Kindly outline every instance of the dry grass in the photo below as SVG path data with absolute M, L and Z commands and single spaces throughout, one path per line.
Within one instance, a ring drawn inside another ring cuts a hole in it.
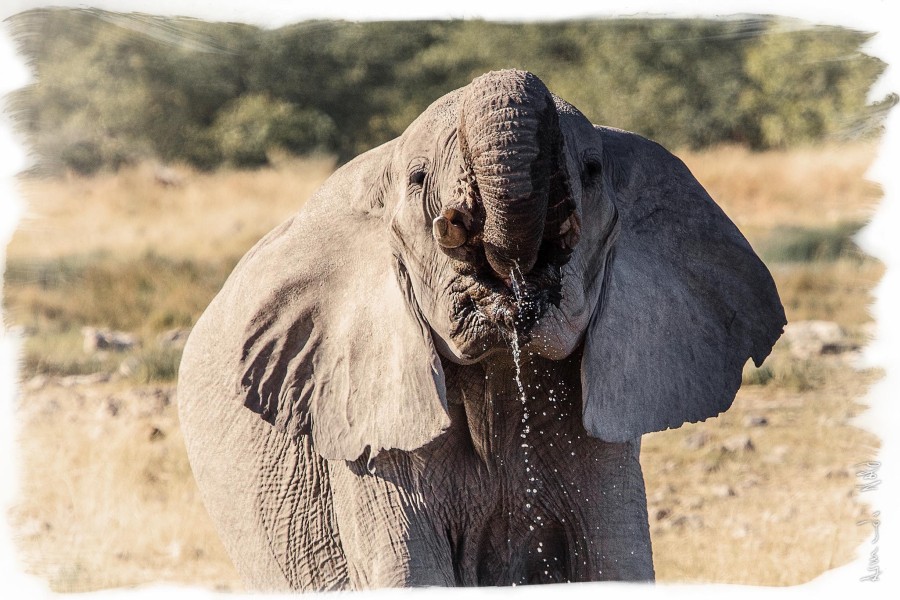
M 876 155 L 877 147 L 871 142 L 756 153 L 739 146 L 723 147 L 695 152 L 678 152 L 679 156 L 734 222 L 745 232 L 753 233 L 781 226 L 820 227 L 845 222 L 867 222 L 881 196 L 880 186 L 864 179 L 865 173 Z
M 884 273 L 884 266 L 873 260 L 862 262 L 850 260 L 840 260 L 833 262 L 818 262 L 802 264 L 776 264 L 771 267 L 789 322 L 814 319 L 832 321 L 851 331 L 855 331 L 873 319 L 870 310 L 872 300 L 871 291 Z
M 10 245 L 5 304 L 12 321 L 27 328 L 25 375 L 30 378 L 22 394 L 23 495 L 12 516 L 20 531 L 18 543 L 30 571 L 48 579 L 55 590 L 72 591 L 168 580 L 236 589 L 237 579 L 210 526 L 190 475 L 171 402 L 172 381 L 150 388 L 141 381 L 170 378 L 179 352 L 156 346 L 155 336 L 166 328 L 190 325 L 218 288 L 236 259 L 268 230 L 296 211 L 332 169 L 329 160 L 287 163 L 275 169 L 207 174 L 180 170 L 181 186 L 165 187 L 156 182 L 148 164 L 115 175 L 24 182 L 32 211 L 45 219 L 27 222 Z M 852 465 L 871 458 L 878 441 L 848 423 L 861 409 L 857 402 L 877 374 L 852 370 L 843 357 L 797 360 L 779 345 L 767 367 L 771 370 L 764 385 L 745 385 L 730 412 L 715 420 L 646 436 L 642 458 L 647 482 L 656 568 L 660 581 L 711 581 L 776 585 L 799 583 L 849 560 L 867 532 L 854 524 L 869 510 L 855 498 Z M 871 144 L 755 154 L 735 147 L 685 154 L 685 161 L 759 249 L 777 261 L 770 264 L 790 319 L 823 319 L 838 322 L 857 341 L 865 340 L 870 290 L 883 272 L 878 263 L 846 252 L 847 236 L 870 215 L 879 190 L 861 178 L 875 151 Z M 139 334 L 144 347 L 125 354 L 85 354 L 78 331 L 84 325 L 119 328 Z M 114 372 L 129 358 L 145 361 L 135 375 L 105 383 L 80 382 L 64 375 Z M 790 227 L 810 250 L 785 249 L 780 228 Z M 722 450 L 734 435 L 750 436 L 752 449 Z M 819 253 L 814 244 L 839 250 Z M 762 416 L 766 425 L 747 424 Z
M 20 524 L 20 546 L 27 551 L 25 557 L 30 571 L 46 579 L 56 591 L 81 591 L 151 582 L 193 583 L 223 589 L 239 589 L 238 580 L 198 498 L 177 421 L 172 387 L 125 387 L 116 384 L 70 385 L 48 382 L 40 386 L 40 404 L 27 403 L 21 412 L 23 472 L 22 501 L 13 511 L 12 518 Z
M 86 325 L 96 325 L 150 334 L 171 328 L 192 325 L 218 290 L 236 262 L 237 256 L 207 261 L 168 258 L 157 254 L 146 254 L 130 258 L 108 255 L 79 256 L 74 258 L 39 262 L 11 258 L 8 264 L 7 282 L 9 286 L 7 301 L 11 315 L 17 322 L 31 327 L 61 330 Z
M 149 164 L 128 168 L 116 174 L 104 174 L 93 177 L 71 176 L 63 179 L 27 180 L 22 183 L 22 194 L 28 201 L 28 215 L 11 242 L 8 252 L 9 259 L 50 260 L 61 257 L 113 252 L 118 257 L 131 257 L 151 253 L 196 260 L 216 260 L 224 256 L 241 255 L 263 235 L 297 211 L 334 169 L 334 161 L 328 157 L 316 160 L 296 160 L 281 162 L 278 167 L 253 171 L 223 171 L 205 174 L 178 167 L 179 185 L 163 186 L 156 179 L 156 168 Z
M 730 411 L 713 420 L 645 436 L 642 449 L 657 576 L 661 582 L 723 582 L 754 585 L 792 585 L 811 580 L 823 572 L 849 562 L 870 531 L 856 523 L 871 516 L 871 509 L 859 500 L 855 464 L 873 459 L 879 445 L 876 437 L 851 425 L 850 420 L 865 408 L 859 403 L 878 373 L 853 370 L 846 357 L 795 358 L 779 343 L 765 366 L 772 378 L 763 385 L 744 385 Z M 858 343 L 865 343 L 870 319 L 871 290 L 883 274 L 883 266 L 847 248 L 850 234 L 869 219 L 880 196 L 879 187 L 863 178 L 876 153 L 874 144 L 860 144 L 758 154 L 736 147 L 681 154 L 686 164 L 759 250 L 767 257 L 790 322 L 813 319 L 835 321 Z M 738 451 L 724 448 L 746 440 L 750 443 Z
M 25 341 L 24 374 L 72 375 L 89 372 L 115 373 L 123 361 L 136 358 L 148 367 L 135 373 L 142 379 L 166 379 L 156 366 L 175 376 L 170 364 L 177 364 L 178 354 L 159 362 L 163 350 L 154 346 L 157 334 L 172 328 L 192 326 L 240 257 L 263 235 L 297 211 L 334 169 L 333 158 L 302 160 L 280 160 L 275 168 L 246 171 L 223 170 L 214 174 L 174 168 L 176 185 L 164 185 L 156 179 L 160 168 L 149 163 L 94 177 L 70 176 L 58 179 L 25 179 L 21 188 L 28 202 L 28 217 L 20 226 L 8 247 L 4 310 L 9 320 L 33 333 Z M 80 328 L 87 325 L 129 331 L 141 337 L 144 351 L 99 357 L 81 352 Z
M 22 192 L 29 202 L 29 218 L 21 224 L 9 247 L 8 257 L 37 260 L 107 251 L 130 256 L 154 252 L 170 256 L 206 260 L 242 252 L 265 233 L 297 210 L 333 169 L 333 160 L 324 158 L 312 161 L 286 161 L 275 169 L 197 173 L 184 168 L 177 169 L 182 185 L 167 187 L 156 184 L 153 165 L 146 164 L 124 170 L 118 174 L 48 180 L 29 180 L 22 183 Z M 863 178 L 877 151 L 875 144 L 863 144 L 755 153 L 740 147 L 725 147 L 699 152 L 679 152 L 681 158 L 739 227 L 750 235 L 781 226 L 821 227 L 845 222 L 862 223 L 868 220 L 881 194 L 879 187 Z
M 873 511 L 859 500 L 855 464 L 873 459 L 879 443 L 875 436 L 851 426 L 849 421 L 864 409 L 858 402 L 877 374 L 857 372 L 836 358 L 826 366 L 827 379 L 802 392 L 789 388 L 751 386 L 742 389 L 730 410 L 716 419 L 644 437 L 642 450 L 657 578 L 663 582 L 724 582 L 753 585 L 793 585 L 809 581 L 825 571 L 849 562 L 871 529 L 856 525 Z M 740 447 L 731 451 L 723 446 L 734 444 Z

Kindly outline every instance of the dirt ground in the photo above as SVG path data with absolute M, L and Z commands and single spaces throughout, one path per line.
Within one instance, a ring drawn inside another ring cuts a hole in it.
M 802 583 L 849 561 L 870 532 L 856 524 L 872 513 L 858 493 L 860 464 L 873 458 L 878 440 L 850 423 L 864 408 L 857 402 L 878 373 L 854 370 L 839 356 L 832 367 L 840 376 L 829 389 L 804 391 L 744 389 L 729 412 L 715 420 L 646 436 L 642 448 L 655 566 L 659 582 L 724 582 L 755 585 L 789 585 Z M 13 517 L 19 526 L 19 544 L 29 568 L 60 591 L 81 591 L 147 582 L 172 582 L 205 586 L 219 590 L 240 590 L 240 583 L 214 533 L 193 486 L 178 425 L 172 384 L 134 386 L 90 376 L 35 377 L 25 384 L 21 401 L 22 451 L 28 475 Z

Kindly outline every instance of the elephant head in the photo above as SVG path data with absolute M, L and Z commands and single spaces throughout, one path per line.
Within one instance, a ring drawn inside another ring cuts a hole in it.
M 555 361 L 580 356 L 583 423 L 588 434 L 612 443 L 714 416 L 730 407 L 748 357 L 760 364 L 780 334 L 786 319 L 770 275 L 741 234 L 679 160 L 657 144 L 627 132 L 593 126 L 578 110 L 552 95 L 537 77 L 521 70 L 490 72 L 433 103 L 400 137 L 366 153 L 337 171 L 297 216 L 268 235 L 242 260 L 193 335 L 208 338 L 203 351 L 189 347 L 187 361 L 206 360 L 223 384 L 267 422 L 296 436 L 310 435 L 317 454 L 326 458 L 353 460 L 391 448 L 411 450 L 430 442 L 448 427 L 445 367 L 511 358 L 511 347 Z

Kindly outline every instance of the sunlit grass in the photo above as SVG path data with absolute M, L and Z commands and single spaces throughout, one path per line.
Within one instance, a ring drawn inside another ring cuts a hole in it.
M 125 387 L 114 384 L 75 388 L 46 384 L 40 405 L 24 405 L 21 414 L 24 433 L 19 442 L 23 463 L 22 500 L 11 513 L 19 528 L 18 543 L 24 551 L 28 570 L 47 580 L 53 590 L 67 592 L 167 581 L 236 589 L 239 583 L 198 497 L 182 440 L 170 388 Z
M 726 582 L 738 584 L 776 586 L 801 584 L 850 561 L 871 530 L 856 524 L 873 512 L 858 491 L 855 464 L 873 459 L 879 443 L 873 434 L 852 426 L 852 419 L 865 409 L 859 402 L 878 372 L 858 372 L 837 358 L 814 367 L 819 379 L 810 385 L 797 385 L 790 375 L 767 386 L 744 386 L 729 411 L 714 419 L 644 436 L 642 446 L 642 463 L 646 482 L 655 566 L 659 582 Z M 800 361 L 788 368 L 807 369 L 811 366 Z M 801 377 L 809 384 L 809 372 Z
M 677 152 L 679 156 L 729 216 L 754 241 L 753 233 L 766 231 L 778 227 L 827 227 L 842 223 L 864 223 L 869 220 L 881 196 L 879 185 L 865 179 L 865 174 L 877 153 L 877 145 L 869 141 L 850 144 L 816 146 L 779 151 L 753 152 L 737 145 L 698 151 Z
M 12 259 L 43 260 L 103 252 L 108 252 L 124 258 L 152 253 L 173 258 L 214 261 L 224 256 L 241 256 L 263 235 L 297 211 L 334 169 L 334 161 L 329 158 L 307 160 L 280 160 L 277 167 L 248 171 L 223 170 L 213 173 L 196 172 L 183 167 L 174 169 L 179 173 L 178 185 L 163 185 L 157 181 L 155 165 L 147 164 L 124 168 L 117 174 L 106 173 L 91 177 L 72 176 L 58 179 L 31 179 L 21 182 L 22 193 L 27 201 L 27 218 L 22 222 L 9 247 L 8 256 Z
M 824 262 L 777 264 L 770 265 L 777 286 L 789 321 L 810 320 L 823 320 L 834 321 L 852 333 L 859 330 L 859 326 L 872 322 L 870 307 L 873 300 L 871 293 L 874 286 L 880 279 L 884 271 L 883 265 L 871 259 L 863 262 L 855 260 L 841 260 L 833 262 Z
M 185 259 L 174 259 L 155 253 L 148 253 L 136 257 L 122 258 L 107 254 L 85 256 L 81 255 L 35 262 L 12 258 L 7 265 L 7 311 L 19 324 L 42 328 L 63 328 L 93 326 L 148 333 L 179 327 L 190 327 L 218 290 L 239 257 L 226 257 L 213 261 L 196 261 Z

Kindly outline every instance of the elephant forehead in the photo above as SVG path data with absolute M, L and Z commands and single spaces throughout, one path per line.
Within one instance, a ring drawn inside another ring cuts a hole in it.
M 447 130 L 456 128 L 458 124 L 458 105 L 462 90 L 460 89 L 449 93 L 434 102 L 410 124 L 403 136 L 406 141 L 415 140 L 423 136 L 428 137 Z

